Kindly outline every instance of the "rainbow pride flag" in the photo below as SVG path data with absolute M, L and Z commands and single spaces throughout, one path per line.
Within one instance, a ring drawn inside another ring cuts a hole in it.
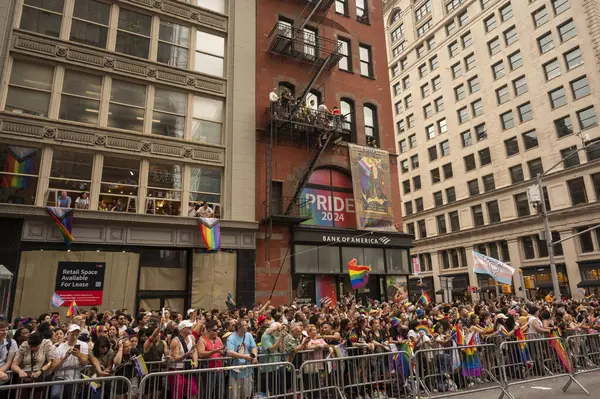
M 428 305 L 431 301 L 431 299 L 428 294 L 424 291 L 423 290 L 421 297 L 420 295 L 419 301 L 421 301 L 426 305 Z
M 357 289 L 365 287 L 368 281 L 368 273 L 372 269 L 368 266 L 357 265 L 357 261 L 354 257 L 348 264 L 349 274 L 351 282 L 352 288 L 356 290 Z
M 216 251 L 220 250 L 220 219 L 214 218 L 199 218 L 199 223 L 201 235 L 204 243 L 208 251 Z
M 515 331 L 515 337 L 517 342 L 519 342 L 518 349 L 521 360 L 522 363 L 531 366 L 531 363 L 529 359 L 529 351 L 526 342 L 525 336 L 520 327 L 518 327 Z
M 76 303 L 77 302 L 73 300 L 70 305 L 67 311 L 67 317 L 72 317 L 77 314 L 77 313 L 79 309 Z
M 54 207 L 47 207 L 46 209 L 56 224 L 60 231 L 66 245 L 68 246 L 74 242 L 74 238 L 71 233 L 72 229 L 73 209 L 68 208 Z
M 24 175 L 34 174 L 34 159 L 33 155 L 37 154 L 37 149 L 26 148 L 14 146 L 9 146 L 7 151 L 5 163 L 4 167 L 4 171 L 8 173 L 13 173 L 13 175 L 4 174 L 2 178 L 2 187 L 25 188 L 29 187 L 29 177 Z
M 567 354 L 562 342 L 562 340 L 558 339 L 555 339 L 548 341 L 549 345 L 554 349 L 558 357 L 566 372 L 571 373 L 572 371 L 571 365 L 567 356 Z M 549 333 L 549 338 L 561 338 L 560 334 L 555 330 Z

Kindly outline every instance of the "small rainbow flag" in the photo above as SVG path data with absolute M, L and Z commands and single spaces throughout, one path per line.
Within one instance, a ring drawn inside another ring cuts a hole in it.
M 428 292 L 423 291 L 421 297 L 420 295 L 419 301 L 421 301 L 426 305 L 428 305 L 431 301 L 431 299 L 427 293 Z
M 357 289 L 365 287 L 368 281 L 368 273 L 372 269 L 368 266 L 357 265 L 357 261 L 354 257 L 348 264 L 349 274 L 351 282 L 352 288 L 356 290 Z
M 572 371 L 571 364 L 568 357 L 565 349 L 561 340 L 559 338 L 562 336 L 555 330 L 549 333 L 549 338 L 555 338 L 548 341 L 550 347 L 552 347 L 555 351 L 566 372 L 571 373 Z
M 59 307 L 63 305 L 64 304 L 64 300 L 55 292 L 54 292 L 51 298 L 51 303 L 53 307 Z
M 199 224 L 202 237 L 204 243 L 208 251 L 218 251 L 220 248 L 220 220 L 216 218 L 199 218 Z
M 394 327 L 398 326 L 400 323 L 401 322 L 399 318 L 395 317 L 392 317 L 391 320 L 391 325 Z
M 68 246 L 75 241 L 71 233 L 72 228 L 73 210 L 69 208 L 53 207 L 47 207 L 46 209 L 56 224 L 60 231 L 66 245 Z
M 75 301 L 73 300 L 69 307 L 67 311 L 67 317 L 72 317 L 77 314 L 77 313 L 79 309 Z

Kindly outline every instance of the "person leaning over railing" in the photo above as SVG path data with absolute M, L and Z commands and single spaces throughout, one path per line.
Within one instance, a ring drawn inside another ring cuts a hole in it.
M 116 353 L 111 348 L 110 340 L 105 336 L 99 336 L 96 341 L 89 357 L 89 360 L 95 371 L 97 377 L 107 377 L 112 375 L 112 370 Z M 92 399 L 101 399 L 102 395 L 102 389 L 98 389 L 92 394 Z M 104 387 L 104 391 L 110 391 L 109 384 Z
M 8 334 L 9 326 L 7 322 L 0 320 L 0 385 L 10 383 L 12 379 L 12 373 L 10 373 L 10 368 L 14 358 L 18 350 L 16 343 L 13 339 L 8 339 Z M 0 399 L 7 399 L 9 391 L 2 391 L 0 394 Z
M 246 321 L 240 321 L 235 324 L 236 332 L 228 338 L 226 346 L 228 356 L 233 358 L 232 366 L 240 366 L 248 364 L 257 364 L 258 349 L 253 337 L 247 330 L 248 326 Z M 253 384 L 253 370 L 241 368 L 232 370 L 230 376 L 229 399 L 247 399 L 251 397 Z
M 88 344 L 82 341 L 78 340 L 81 330 L 80 326 L 76 324 L 71 324 L 67 331 L 67 341 L 58 346 L 55 351 L 55 357 L 52 366 L 56 380 L 73 380 L 80 379 L 80 371 L 88 362 Z M 50 393 L 50 399 L 58 399 L 62 397 L 72 397 L 74 386 L 70 384 L 52 386 Z
M 50 341 L 44 339 L 40 333 L 35 332 L 20 346 L 11 366 L 12 371 L 19 377 L 19 383 L 29 383 L 43 381 L 46 375 L 49 371 L 56 356 L 55 349 Z M 46 388 L 26 388 L 19 390 L 20 394 L 18 399 L 40 399 Z
M 216 321 L 212 320 L 208 320 L 205 325 L 205 330 L 204 335 L 200 338 L 196 347 L 198 353 L 199 359 L 216 359 L 207 361 L 207 365 L 209 369 L 219 369 L 223 367 L 223 361 L 221 358 L 225 355 L 226 349 L 217 334 L 218 330 Z M 212 371 L 202 374 L 202 378 L 204 393 L 201 397 L 222 399 L 225 391 L 225 373 L 220 370 L 216 371 Z

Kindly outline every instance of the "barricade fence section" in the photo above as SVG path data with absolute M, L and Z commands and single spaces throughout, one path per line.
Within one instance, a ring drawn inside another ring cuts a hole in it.
M 600 371 L 600 334 L 595 333 L 593 334 L 577 334 L 566 337 L 566 348 L 570 356 L 572 362 L 575 375 L 597 371 Z
M 501 390 L 505 395 L 512 397 L 504 387 L 502 381 L 496 370 L 496 346 L 492 344 L 483 344 L 474 346 L 454 346 L 439 348 L 418 350 L 415 354 L 414 360 L 415 373 L 421 397 L 445 397 L 489 390 Z
M 219 399 L 280 398 L 291 398 L 297 393 L 296 370 L 290 362 L 269 362 L 262 363 L 187 370 L 174 370 L 149 374 L 140 381 L 139 390 L 145 396 L 158 399 L 162 398 L 179 399 L 190 397 L 201 399 Z
M 131 383 L 128 378 L 121 376 L 110 376 L 112 377 L 90 378 L 71 380 L 55 380 L 39 382 L 28 379 L 22 379 L 13 384 L 7 385 L 0 385 L 0 398 L 23 399 L 96 399 L 109 398 L 132 399 L 134 396 Z
M 375 398 L 425 397 L 436 398 L 497 389 L 510 398 L 509 387 L 557 377 L 566 377 L 565 392 L 573 382 L 589 395 L 587 391 L 575 377 L 580 374 L 600 371 L 600 334 L 572 334 L 566 338 L 532 338 L 517 341 L 513 336 L 492 336 L 485 339 L 485 344 L 474 346 L 456 346 L 419 350 L 413 353 L 401 352 L 374 353 L 367 347 L 353 347 L 345 348 L 341 345 L 297 352 L 292 354 L 266 353 L 258 355 L 257 364 L 240 365 L 239 361 L 230 357 L 198 359 L 198 369 L 189 370 L 171 361 L 146 362 L 147 374 L 141 373 L 133 361 L 125 362 L 112 371 L 113 376 L 98 378 L 97 370 L 90 365 L 77 369 L 61 368 L 60 371 L 76 370 L 76 380 L 59 380 L 56 375 L 46 374 L 34 381 L 21 379 L 9 372 L 10 380 L 0 385 L 0 399 L 107 398 L 167 398 L 178 399 L 190 396 L 204 399 L 239 398 L 243 397 L 294 398 L 299 394 L 303 399 L 348 398 L 368 397 Z
M 567 351 L 564 340 L 559 337 L 541 338 L 518 341 L 504 341 L 499 348 L 503 378 L 507 391 L 510 386 L 567 376 L 568 380 L 562 391 L 564 391 L 574 382 L 589 396 L 589 392 L 574 378 L 572 360 Z
M 380 398 L 389 398 L 412 397 L 414 378 L 410 364 L 411 360 L 408 352 L 386 352 L 343 357 L 333 357 L 329 355 L 325 358 L 306 361 L 300 366 L 299 375 L 300 394 L 302 398 L 313 399 L 357 398 L 361 397 Z

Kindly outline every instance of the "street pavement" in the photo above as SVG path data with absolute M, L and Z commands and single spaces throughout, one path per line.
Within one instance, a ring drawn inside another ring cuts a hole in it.
M 588 399 L 600 397 L 600 372 L 594 372 L 578 376 L 577 380 L 590 392 L 591 396 L 587 396 L 575 383 L 572 383 L 566 392 L 561 392 L 568 379 L 567 377 L 559 377 L 551 379 L 534 382 L 530 382 L 509 387 L 509 392 L 517 399 L 563 399 Z M 495 399 L 499 398 L 501 390 L 494 390 L 458 396 L 460 398 Z

